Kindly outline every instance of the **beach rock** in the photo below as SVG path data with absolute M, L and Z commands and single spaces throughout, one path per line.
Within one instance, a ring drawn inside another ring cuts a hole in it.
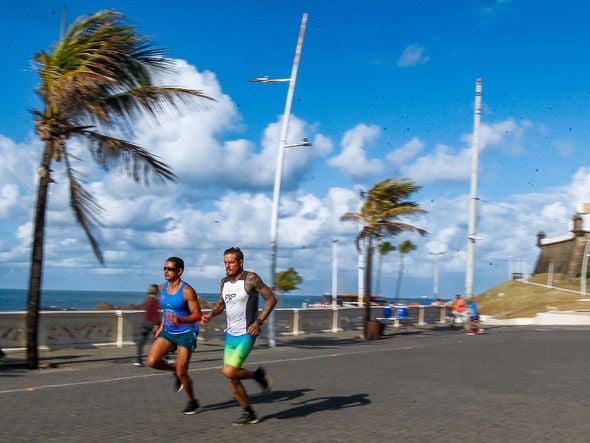
M 143 304 L 131 304 L 119 306 L 114 305 L 105 301 L 102 301 L 93 307 L 92 310 L 96 311 L 105 310 L 143 310 Z
M 111 304 L 105 301 L 102 301 L 93 307 L 92 310 L 112 310 L 116 308 Z

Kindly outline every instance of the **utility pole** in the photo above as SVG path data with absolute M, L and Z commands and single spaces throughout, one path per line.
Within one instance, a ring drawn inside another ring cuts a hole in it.
M 473 296 L 474 262 L 476 235 L 476 229 L 478 190 L 478 176 L 479 138 L 481 114 L 482 90 L 482 80 L 477 78 L 476 85 L 472 147 L 471 180 L 470 205 L 468 235 L 466 272 L 465 291 L 465 295 L 466 301 L 470 301 Z
M 332 295 L 332 308 L 335 309 L 337 308 L 338 283 L 337 279 L 338 275 L 337 276 L 338 270 L 338 239 L 332 239 L 332 289 L 331 287 Z

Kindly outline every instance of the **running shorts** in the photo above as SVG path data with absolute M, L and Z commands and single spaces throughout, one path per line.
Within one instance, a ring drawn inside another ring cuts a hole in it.
M 158 336 L 165 339 L 170 342 L 183 347 L 187 349 L 192 352 L 196 349 L 197 345 L 197 334 L 193 330 L 178 334 L 172 334 L 164 330 L 162 330 Z
M 236 336 L 227 333 L 225 334 L 224 357 L 224 365 L 230 366 L 238 369 L 241 368 L 243 363 L 246 359 L 254 346 L 257 336 L 248 334 Z

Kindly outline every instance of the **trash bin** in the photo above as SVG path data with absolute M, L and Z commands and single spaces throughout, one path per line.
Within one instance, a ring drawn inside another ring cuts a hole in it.
M 365 328 L 365 339 L 368 340 L 379 340 L 382 334 L 382 323 L 378 321 L 374 320 L 370 321 L 368 321 Z
M 392 308 L 389 306 L 385 306 L 383 309 L 383 318 L 387 318 L 387 319 L 391 318 L 392 314 Z
M 397 308 L 397 318 L 400 319 L 407 319 L 408 317 L 408 308 L 404 306 L 402 306 Z

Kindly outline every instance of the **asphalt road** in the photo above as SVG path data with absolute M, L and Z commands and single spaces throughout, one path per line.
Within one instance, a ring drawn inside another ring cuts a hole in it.
M 498 442 L 590 442 L 590 329 L 586 327 L 498 327 L 488 329 L 483 336 L 470 336 L 446 329 L 413 329 L 389 335 L 378 341 L 366 341 L 352 333 L 279 338 L 277 348 L 257 347 L 249 357 L 246 367 L 265 366 L 274 379 L 274 390 L 269 394 L 261 394 L 253 381 L 244 382 L 261 421 L 257 424 L 238 427 L 231 424 L 241 413 L 220 371 L 222 346 L 219 341 L 201 343 L 192 360 L 190 372 L 202 409 L 192 417 L 179 414 L 186 402 L 184 393 L 173 393 L 171 374 L 132 366 L 132 347 L 121 350 L 65 350 L 46 357 L 56 367 L 30 371 L 11 364 L 0 369 L 0 441 L 12 442 L 37 441 L 122 441 L 281 442 L 444 442 L 467 441 Z

